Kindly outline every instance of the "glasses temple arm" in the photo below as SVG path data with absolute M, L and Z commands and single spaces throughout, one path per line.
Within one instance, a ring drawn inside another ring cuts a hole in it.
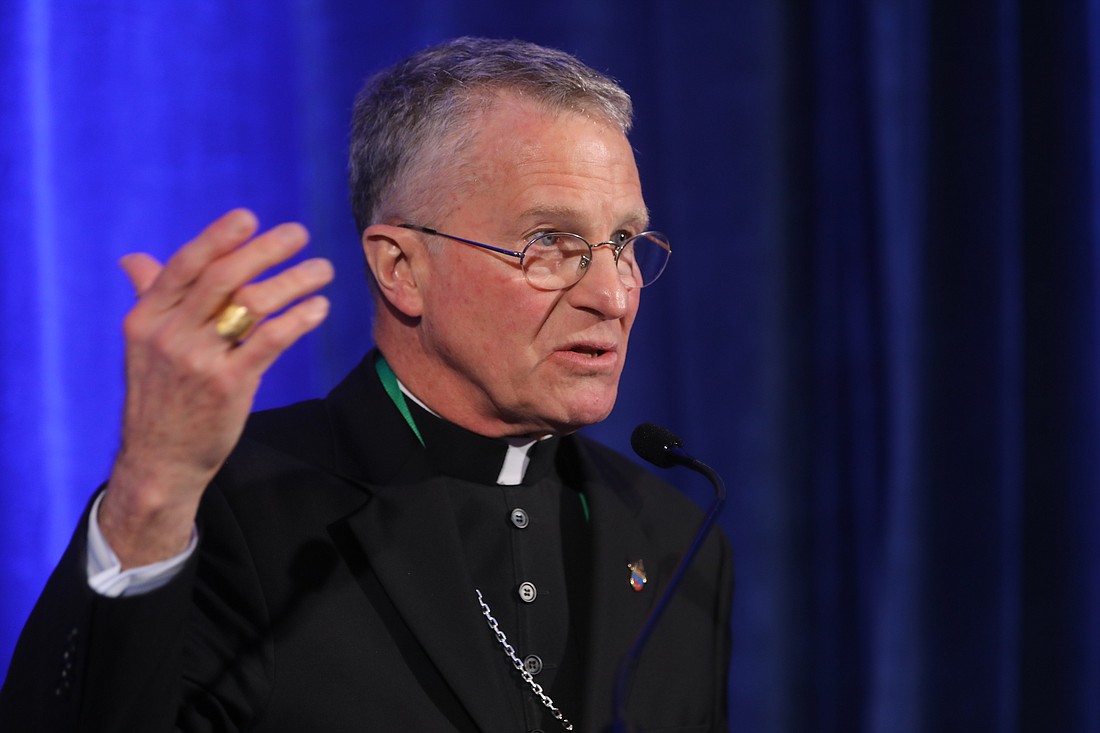
M 431 235 L 438 236 L 507 255 L 517 257 L 522 259 L 524 255 L 523 252 L 515 251 L 490 245 L 456 236 L 443 233 L 431 228 L 418 225 L 404 223 L 397 226 Z

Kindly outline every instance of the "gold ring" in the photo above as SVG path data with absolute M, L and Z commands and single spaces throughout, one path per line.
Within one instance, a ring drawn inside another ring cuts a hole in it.
M 239 343 L 257 323 L 257 319 L 246 306 L 230 303 L 221 312 L 218 316 L 215 326 L 217 334 L 224 339 L 232 343 Z

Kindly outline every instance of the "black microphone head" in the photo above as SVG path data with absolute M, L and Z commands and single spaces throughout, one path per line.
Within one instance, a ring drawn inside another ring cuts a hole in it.
M 631 437 L 631 446 L 638 456 L 660 468 L 668 468 L 678 464 L 671 449 L 683 447 L 681 439 L 668 429 L 651 423 L 644 423 L 637 426 L 634 430 Z

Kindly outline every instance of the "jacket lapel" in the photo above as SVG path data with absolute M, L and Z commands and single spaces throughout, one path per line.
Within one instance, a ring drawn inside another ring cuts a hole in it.
M 484 731 L 511 731 L 523 728 L 519 710 L 511 706 L 516 697 L 510 677 L 511 666 L 481 613 L 449 502 L 448 478 L 433 475 L 412 432 L 386 394 L 374 372 L 372 351 L 352 374 L 324 400 L 337 440 L 331 470 L 360 485 L 371 496 L 361 509 L 330 527 L 331 534 L 346 536 L 365 557 L 366 566 L 349 555 L 346 560 L 362 584 L 372 571 L 393 605 L 475 723 Z
M 465 564 L 461 541 L 450 511 L 439 511 L 449 503 L 447 478 L 436 478 L 416 484 L 376 488 L 370 502 L 347 520 L 348 527 L 361 546 L 373 572 L 425 652 L 482 731 L 520 730 L 522 723 L 510 701 L 515 699 L 514 687 L 509 678 L 511 666 L 481 612 L 472 580 Z
M 577 445 L 577 451 L 582 472 L 582 483 L 589 505 L 592 542 L 591 609 L 586 671 L 586 700 L 583 721 L 583 730 L 591 730 L 611 718 L 616 677 L 623 655 L 631 646 L 656 600 L 660 594 L 675 562 L 653 541 L 639 520 L 640 500 L 634 492 L 631 480 Z M 647 579 L 641 591 L 635 591 L 631 584 L 631 564 L 640 560 L 644 563 Z

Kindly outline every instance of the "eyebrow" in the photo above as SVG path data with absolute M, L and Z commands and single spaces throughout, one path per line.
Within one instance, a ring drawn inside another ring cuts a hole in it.
M 577 222 L 585 217 L 578 210 L 567 206 L 554 206 L 535 206 L 522 213 L 520 217 L 521 221 L 539 220 L 539 219 L 569 222 Z M 647 229 L 649 222 L 649 211 L 644 208 L 629 212 L 619 220 L 621 225 L 635 227 L 639 232 Z

